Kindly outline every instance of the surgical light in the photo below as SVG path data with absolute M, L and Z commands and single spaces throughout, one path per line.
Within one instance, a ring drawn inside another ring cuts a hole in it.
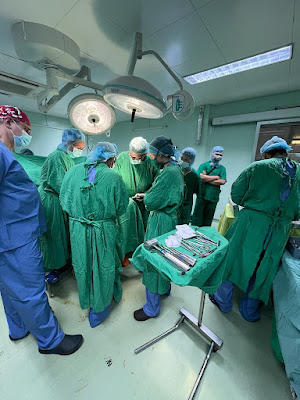
M 244 59 L 227 64 L 211 69 L 201 72 L 190 75 L 184 76 L 183 79 L 192 85 L 230 75 L 249 70 L 284 61 L 291 59 L 292 55 L 292 44 L 287 46 L 263 53 Z
M 116 108 L 126 113 L 131 114 L 133 119 L 135 115 L 139 117 L 151 119 L 157 119 L 163 117 L 167 109 L 165 102 L 160 92 L 152 85 L 147 81 L 141 78 L 131 75 L 126 75 L 117 78 L 107 83 L 102 90 L 105 101 L 107 102 Z
M 114 111 L 103 99 L 100 95 L 94 94 L 83 94 L 74 98 L 70 103 L 68 107 L 68 115 L 73 126 L 79 129 L 83 132 L 90 135 L 94 135 L 106 133 L 112 128 L 116 120 Z

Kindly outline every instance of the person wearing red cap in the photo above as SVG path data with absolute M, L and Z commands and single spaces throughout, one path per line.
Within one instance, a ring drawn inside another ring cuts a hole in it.
M 39 348 L 39 352 L 43 354 L 55 354 L 66 355 L 74 353 L 81 345 L 83 340 L 82 335 L 65 335 L 58 323 L 50 308 L 45 290 L 45 282 L 42 255 L 39 243 L 39 236 L 47 230 L 42 205 L 37 189 L 22 167 L 16 160 L 12 152 L 18 139 L 24 136 L 23 129 L 15 121 L 16 119 L 24 121 L 28 120 L 27 116 L 16 107 L 0 106 L 0 290 L 9 329 L 9 336 L 12 341 L 22 339 L 31 333 L 35 336 Z
M 16 107 L 8 106 L 0 106 L 0 114 L 3 118 L 10 117 L 12 118 L 21 133 L 21 134 L 14 136 L 14 142 L 15 146 L 21 147 L 25 147 L 29 145 L 32 139 L 31 135 L 31 125 L 29 120 L 26 114 L 21 110 Z

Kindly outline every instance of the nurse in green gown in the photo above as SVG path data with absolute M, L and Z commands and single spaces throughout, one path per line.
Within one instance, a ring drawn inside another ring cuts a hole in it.
M 185 194 L 183 203 L 179 210 L 178 224 L 189 224 L 191 220 L 191 216 L 193 205 L 193 196 L 196 195 L 199 199 L 201 195 L 201 180 L 199 176 L 192 168 L 195 160 L 196 154 L 196 150 L 189 147 L 182 150 L 181 154 L 181 158 L 179 162 L 184 174 L 185 190 Z
M 62 210 L 59 200 L 59 196 L 63 179 L 67 171 L 74 166 L 73 158 L 80 156 L 85 145 L 85 138 L 82 132 L 73 128 L 63 130 L 62 138 L 62 142 L 55 151 L 48 156 L 42 167 L 40 181 L 39 192 L 45 212 L 47 231 L 42 235 L 40 239 L 43 256 L 44 266 L 46 273 L 46 279 L 50 284 L 57 283 L 59 276 L 56 270 L 66 265 L 70 257 L 70 247 L 68 221 L 67 215 Z
M 211 152 L 210 160 L 200 165 L 197 172 L 202 181 L 201 190 L 201 197 L 198 197 L 196 203 L 192 220 L 192 224 L 200 227 L 203 226 L 211 226 L 215 212 L 217 204 L 219 200 L 221 190 L 220 187 L 226 183 L 226 168 L 219 163 L 222 159 L 224 150 L 221 146 L 215 146 Z
M 116 156 L 116 148 L 113 144 L 106 142 L 99 142 L 93 152 L 89 154 L 85 163 L 77 165 L 66 174 L 60 192 L 60 199 L 63 210 L 69 215 L 72 256 L 72 262 L 78 286 L 79 298 L 82 309 L 89 308 L 89 321 L 92 328 L 98 325 L 108 316 L 110 305 L 113 299 L 118 303 L 122 297 L 122 288 L 120 278 L 121 263 L 117 253 L 117 242 L 116 219 L 125 213 L 128 203 L 128 193 L 121 177 L 112 169 Z
M 229 250 L 224 260 L 225 264 L 225 282 L 221 285 L 216 293 L 210 297 L 212 302 L 218 306 L 222 312 L 229 312 L 232 307 L 232 300 L 234 285 L 238 286 L 245 294 L 242 298 L 240 305 L 240 312 L 243 318 L 250 322 L 254 322 L 260 319 L 260 314 L 259 310 L 261 302 L 268 303 L 271 287 L 279 266 L 281 257 L 288 239 L 292 221 L 300 219 L 300 164 L 289 159 L 287 152 L 292 148 L 282 139 L 275 136 L 264 144 L 260 150 L 265 160 L 252 163 L 241 174 L 234 183 L 232 187 L 231 197 L 235 203 L 244 207 L 238 214 L 225 236 L 229 241 Z
M 161 171 L 156 178 L 151 188 L 144 194 L 144 202 L 146 210 L 150 211 L 146 233 L 145 240 L 151 239 L 166 233 L 175 229 L 178 222 L 178 211 L 184 199 L 184 181 L 183 174 L 181 169 L 175 160 L 176 149 L 173 145 L 171 140 L 164 136 L 159 136 L 152 141 L 149 147 L 149 153 L 152 160 Z M 144 321 L 152 317 L 158 316 L 160 312 L 160 295 L 164 295 L 170 291 L 170 280 L 153 271 L 153 272 L 143 272 L 143 283 L 146 287 L 146 303 L 144 307 L 134 312 L 134 318 L 138 321 Z
M 149 213 L 145 208 L 144 202 L 141 198 L 137 198 L 137 193 L 144 193 L 151 187 L 158 172 L 158 168 L 153 163 L 147 154 L 148 148 L 148 143 L 143 137 L 136 137 L 129 143 L 129 152 L 122 152 L 118 157 L 114 169 L 122 178 L 130 197 L 129 204 L 125 214 L 120 217 L 118 223 L 118 243 L 122 242 L 122 247 L 120 246 L 119 251 L 123 266 L 128 265 L 129 261 L 127 255 L 134 252 L 137 247 L 144 241 L 144 236 L 147 224 Z

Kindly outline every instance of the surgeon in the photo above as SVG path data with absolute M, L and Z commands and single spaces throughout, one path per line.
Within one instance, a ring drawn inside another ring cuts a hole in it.
M 300 165 L 288 158 L 288 152 L 292 148 L 281 138 L 274 136 L 261 147 L 260 151 L 263 156 L 264 160 L 253 163 L 245 169 L 233 184 L 231 195 L 233 201 L 237 204 L 244 207 L 237 215 L 232 225 L 225 235 L 229 242 L 229 248 L 225 261 L 225 281 L 214 295 L 210 296 L 211 301 L 222 311 L 226 313 L 232 309 L 232 300 L 234 285 L 238 286 L 245 294 L 242 298 L 240 305 L 240 312 L 243 318 L 251 323 L 260 320 L 260 308 L 261 302 L 268 303 L 272 283 L 277 272 L 282 254 L 289 236 L 292 221 L 300 219 Z
M 181 167 L 184 174 L 185 190 L 185 195 L 183 203 L 179 210 L 179 214 L 178 221 L 179 224 L 189 224 L 191 220 L 191 215 L 193 204 L 193 198 L 194 194 L 197 195 L 197 198 L 200 198 L 201 194 L 201 180 L 199 176 L 192 168 L 195 160 L 196 154 L 196 149 L 189 147 L 186 148 L 181 151 L 181 158 L 179 164 Z
M 114 169 L 122 178 L 125 184 L 127 190 L 131 198 L 125 214 L 120 218 L 120 222 L 118 228 L 118 233 L 124 246 L 122 250 L 123 260 L 123 266 L 129 265 L 128 255 L 124 260 L 124 256 L 134 251 L 144 240 L 144 231 L 146 230 L 149 213 L 145 208 L 142 196 L 137 198 L 138 193 L 144 194 L 151 186 L 159 170 L 153 163 L 147 154 L 148 143 L 143 137 L 136 137 L 130 141 L 128 152 L 122 152 L 118 157 Z
M 122 178 L 112 169 L 116 158 L 116 149 L 114 145 L 108 142 L 99 142 L 94 151 L 89 154 L 85 163 L 76 166 L 66 173 L 60 192 L 60 199 L 63 210 L 69 215 L 72 256 L 72 261 L 75 274 L 77 280 L 80 304 L 83 309 L 89 308 L 89 321 L 92 328 L 98 325 L 109 315 L 110 305 L 113 299 L 118 303 L 122 297 L 122 289 L 120 278 L 121 263 L 117 254 L 117 243 L 116 218 L 125 213 L 128 203 L 129 196 Z
M 220 187 L 226 183 L 226 168 L 219 163 L 223 157 L 224 149 L 220 146 L 216 146 L 211 150 L 210 161 L 204 163 L 199 166 L 197 173 L 200 177 L 202 182 L 201 189 L 202 195 L 197 199 L 192 220 L 192 224 L 200 227 L 203 226 L 211 226 L 215 212 L 217 204 L 219 200 L 221 190 Z
M 176 149 L 173 145 L 171 140 L 164 136 L 157 136 L 151 143 L 149 147 L 149 154 L 154 163 L 161 171 L 156 178 L 151 188 L 144 194 L 144 203 L 146 208 L 150 213 L 146 233 L 145 240 L 151 239 L 166 233 L 175 229 L 178 222 L 178 218 L 177 213 L 184 199 L 184 180 L 182 171 L 175 159 Z M 143 283 L 146 287 L 146 303 L 144 307 L 134 312 L 134 318 L 138 321 L 144 321 L 150 318 L 158 316 L 160 312 L 161 300 L 159 296 L 170 293 L 170 281 L 159 274 L 155 272 L 143 272 Z
M 0 106 L 0 290 L 9 330 L 9 338 L 13 341 L 21 340 L 31 333 L 36 339 L 40 353 L 66 355 L 74 353 L 81 346 L 83 339 L 81 335 L 65 335 L 59 326 L 50 308 L 45 290 L 45 285 L 42 255 L 38 238 L 46 229 L 42 205 L 36 188 L 14 156 L 13 151 L 16 143 L 19 143 L 24 134 L 20 127 L 14 120 L 24 118 L 24 113 L 16 107 Z
M 70 257 L 70 250 L 68 220 L 67 215 L 62 211 L 59 200 L 60 191 L 63 179 L 67 171 L 75 165 L 73 159 L 80 156 L 85 146 L 85 135 L 80 131 L 74 128 L 64 129 L 62 136 L 62 143 L 58 146 L 56 150 L 49 155 L 43 165 L 41 174 L 39 191 L 44 209 L 46 218 L 47 230 L 41 237 L 41 244 L 46 274 L 46 279 L 50 285 L 58 282 L 59 276 L 57 270 L 66 265 Z

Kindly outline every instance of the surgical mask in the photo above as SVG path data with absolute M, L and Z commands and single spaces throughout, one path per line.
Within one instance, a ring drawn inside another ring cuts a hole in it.
M 140 164 L 144 161 L 141 159 L 132 159 L 130 156 L 130 160 L 131 164 L 135 165 Z
M 16 136 L 12 130 L 11 128 L 10 130 L 14 137 L 14 140 L 15 146 L 20 147 L 26 147 L 31 143 L 32 137 L 23 130 L 16 124 L 17 127 L 21 130 L 22 134 L 21 136 Z
M 191 168 L 191 164 L 187 162 L 183 161 L 179 161 L 179 164 L 183 170 L 190 170 Z
M 221 161 L 222 160 L 222 156 L 218 155 L 214 155 L 213 158 L 214 161 Z
M 84 150 L 79 149 L 75 147 L 74 148 L 72 153 L 73 157 L 74 157 L 76 158 L 81 156 L 83 151 Z

